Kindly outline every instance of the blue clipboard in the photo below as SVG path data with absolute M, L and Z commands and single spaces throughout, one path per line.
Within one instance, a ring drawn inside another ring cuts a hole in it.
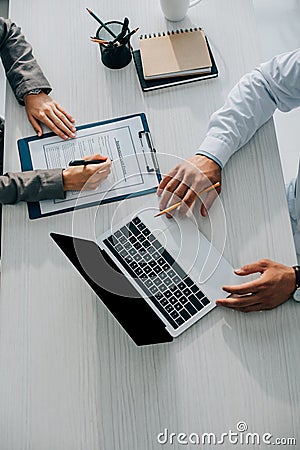
M 147 170 L 156 172 L 158 183 L 162 180 L 156 155 L 156 151 L 153 145 L 151 135 L 145 114 L 143 113 L 138 113 L 130 115 L 84 125 L 76 127 L 77 130 L 88 128 L 92 128 L 101 125 L 118 122 L 135 117 L 139 116 L 142 122 L 143 128 L 139 133 L 139 137 L 141 140 L 143 135 L 152 156 L 151 169 L 147 164 Z M 129 198 L 140 196 L 156 192 L 156 188 L 149 189 L 130 194 L 122 195 L 107 199 L 73 207 L 66 208 L 61 210 L 47 213 L 41 213 L 40 202 L 27 202 L 29 217 L 31 219 L 35 219 L 72 211 L 76 209 L 80 209 L 123 200 Z M 33 166 L 29 146 L 28 144 L 33 141 L 47 138 L 55 135 L 52 131 L 43 135 L 43 138 L 39 138 L 38 136 L 32 136 L 18 140 L 17 142 L 19 153 L 22 171 L 26 171 L 33 170 Z

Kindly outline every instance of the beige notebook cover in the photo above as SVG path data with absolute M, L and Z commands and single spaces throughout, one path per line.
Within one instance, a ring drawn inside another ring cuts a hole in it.
M 175 77 L 193 74 L 210 73 L 212 65 L 206 42 L 204 32 L 200 29 L 194 29 L 190 30 L 177 30 L 173 32 L 163 33 L 163 35 L 145 37 L 140 39 L 140 49 L 144 76 L 145 80 L 149 79 Z

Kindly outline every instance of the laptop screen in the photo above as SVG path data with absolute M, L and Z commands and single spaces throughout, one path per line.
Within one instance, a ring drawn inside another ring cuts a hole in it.
M 55 233 L 50 233 L 52 238 L 87 282 L 101 300 L 122 326 L 137 345 L 145 345 L 172 341 L 172 338 L 165 328 L 163 323 L 140 294 L 135 289 L 125 276 L 106 253 L 100 249 L 96 243 L 92 241 Z M 122 295 L 116 294 L 113 286 L 118 282 L 118 287 L 117 292 L 122 292 Z M 109 284 L 113 287 L 110 291 Z

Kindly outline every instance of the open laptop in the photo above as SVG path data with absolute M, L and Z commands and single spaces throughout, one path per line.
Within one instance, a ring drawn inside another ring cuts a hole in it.
M 50 233 L 53 239 L 81 274 L 124 329 L 138 346 L 172 341 L 215 307 L 215 300 L 224 297 L 224 292 L 221 287 L 225 284 L 236 284 L 240 283 L 231 266 L 227 261 L 205 237 L 191 218 L 185 217 L 179 220 L 170 220 L 163 216 L 156 218 L 157 209 L 149 208 L 126 219 L 99 237 L 96 242 L 54 233 Z

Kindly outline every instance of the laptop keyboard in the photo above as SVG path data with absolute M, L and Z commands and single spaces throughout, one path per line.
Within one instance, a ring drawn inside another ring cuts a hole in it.
M 182 325 L 199 311 L 206 307 L 210 302 L 192 280 L 182 269 L 141 220 L 139 217 L 135 217 L 133 220 L 118 230 L 104 241 L 104 242 L 121 264 L 135 280 L 153 303 L 173 327 L 175 329 Z

